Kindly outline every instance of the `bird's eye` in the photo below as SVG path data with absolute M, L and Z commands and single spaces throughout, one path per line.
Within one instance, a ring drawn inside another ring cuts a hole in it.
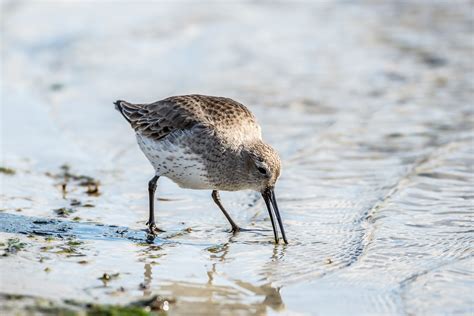
M 266 175 L 267 172 L 266 169 L 262 168 L 263 167 L 258 167 L 257 170 L 261 173 L 265 175 Z

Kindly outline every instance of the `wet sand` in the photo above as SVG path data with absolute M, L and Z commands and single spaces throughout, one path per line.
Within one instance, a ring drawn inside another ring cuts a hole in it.
M 93 311 L 106 305 L 167 312 L 172 315 L 252 314 L 327 315 L 469 315 L 474 312 L 472 230 L 474 169 L 473 120 L 472 6 L 466 1 L 361 3 L 327 2 L 273 5 L 265 2 L 214 4 L 131 2 L 82 3 L 2 1 L 2 68 L 0 234 L 0 313 L 23 314 L 68 310 L 78 312 Z M 117 99 L 148 103 L 172 95 L 198 93 L 231 97 L 247 105 L 258 117 L 266 139 L 281 153 L 284 169 L 276 190 L 290 245 L 274 245 L 269 218 L 259 194 L 251 192 L 222 193 L 222 200 L 239 225 L 254 230 L 232 235 L 225 218 L 213 203 L 209 192 L 184 190 L 165 179 L 158 184 L 157 221 L 167 231 L 148 244 L 144 230 L 147 217 L 147 182 L 154 172 L 136 145 L 133 133 L 111 104 Z M 159 295 L 154 304 L 139 303 Z

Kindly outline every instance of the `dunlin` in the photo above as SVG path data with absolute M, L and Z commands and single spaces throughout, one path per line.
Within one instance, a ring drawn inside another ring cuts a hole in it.
M 155 225 L 154 212 L 154 196 L 159 176 L 167 177 L 183 188 L 206 190 L 212 190 L 212 198 L 232 226 L 232 231 L 237 233 L 240 229 L 223 206 L 218 191 L 254 190 L 261 193 L 270 216 L 276 244 L 279 239 L 276 224 L 278 222 L 284 242 L 287 242 L 274 191 L 275 184 L 280 174 L 281 164 L 279 156 L 276 151 L 262 140 L 260 127 L 254 115 L 243 105 L 229 98 L 199 95 L 173 96 L 150 104 L 135 104 L 120 100 L 115 102 L 116 108 L 131 125 L 135 132 L 139 146 L 155 169 L 155 176 L 148 182 L 149 202 L 149 219 L 147 224 L 152 235 L 161 230 Z

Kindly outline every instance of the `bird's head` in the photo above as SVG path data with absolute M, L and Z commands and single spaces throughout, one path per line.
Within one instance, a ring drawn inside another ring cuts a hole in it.
M 276 220 L 278 222 L 283 239 L 285 243 L 288 243 L 286 237 L 278 207 L 274 191 L 275 184 L 280 175 L 281 167 L 281 161 L 277 152 L 270 146 L 259 140 L 258 140 L 243 150 L 244 159 L 246 167 L 248 179 L 251 188 L 261 193 L 267 207 L 271 219 L 276 242 L 278 243 L 278 233 L 276 227 Z
M 252 189 L 259 192 L 262 192 L 269 188 L 273 188 L 280 175 L 281 165 L 281 161 L 277 152 L 269 145 L 259 140 L 253 143 L 244 149 L 243 153 L 248 177 Z

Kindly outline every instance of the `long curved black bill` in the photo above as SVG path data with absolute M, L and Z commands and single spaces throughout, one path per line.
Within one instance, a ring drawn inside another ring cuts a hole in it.
M 286 244 L 288 244 L 282 221 L 276 200 L 275 194 L 273 188 L 267 188 L 262 194 L 263 197 L 267 207 L 271 219 L 275 240 L 277 244 L 279 239 L 278 234 L 275 218 L 274 217 L 276 216 L 283 239 Z
M 273 209 L 277 218 L 281 233 L 285 244 L 288 244 L 288 242 L 286 238 L 286 234 L 285 233 L 283 223 L 280 214 L 276 199 L 276 198 L 273 188 L 271 191 L 271 200 L 273 207 Z
M 271 221 L 273 229 L 275 239 L 275 243 L 278 243 L 279 238 L 278 235 L 277 227 L 276 226 L 274 217 L 271 204 L 271 193 L 266 190 L 262 193 L 262 196 L 265 202 Z

